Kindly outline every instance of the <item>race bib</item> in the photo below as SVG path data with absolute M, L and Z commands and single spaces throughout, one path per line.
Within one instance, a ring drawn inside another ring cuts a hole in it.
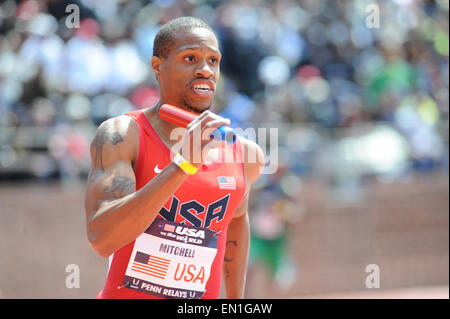
M 149 228 L 137 238 L 127 267 L 123 284 L 128 288 L 153 295 L 166 298 L 200 299 L 204 296 L 206 284 L 210 276 L 212 264 L 217 252 L 217 233 L 209 229 L 170 222 L 156 218 Z

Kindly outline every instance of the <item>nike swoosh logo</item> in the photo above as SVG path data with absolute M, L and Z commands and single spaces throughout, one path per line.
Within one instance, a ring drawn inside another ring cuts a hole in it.
M 157 174 L 159 174 L 162 170 L 158 168 L 158 164 L 157 164 L 154 169 L 154 172 Z

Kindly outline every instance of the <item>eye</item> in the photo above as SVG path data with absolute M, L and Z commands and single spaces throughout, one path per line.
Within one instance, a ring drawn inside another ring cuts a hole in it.
M 210 59 L 213 64 L 217 64 L 219 61 L 220 60 L 216 57 L 211 57 L 211 59 Z
M 193 62 L 195 59 L 196 58 L 192 55 L 187 55 L 183 57 L 184 61 L 189 62 Z

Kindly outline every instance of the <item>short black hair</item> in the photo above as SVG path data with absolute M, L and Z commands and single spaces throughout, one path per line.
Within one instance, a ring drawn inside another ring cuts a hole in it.
M 214 30 L 207 24 L 203 21 L 197 18 L 191 17 L 180 17 L 172 20 L 162 25 L 160 29 L 157 33 L 154 40 L 153 49 L 153 56 L 163 58 L 167 58 L 168 55 L 174 44 L 173 38 L 175 34 L 181 31 L 185 31 L 190 30 L 196 28 L 204 28 L 209 30 L 214 33 Z

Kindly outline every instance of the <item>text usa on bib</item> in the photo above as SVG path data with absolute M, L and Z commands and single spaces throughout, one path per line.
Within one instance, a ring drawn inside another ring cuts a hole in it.
M 171 222 L 156 218 L 147 230 L 137 238 L 127 267 L 123 283 L 125 287 L 165 298 L 201 299 L 205 292 L 205 287 L 210 275 L 211 267 L 217 252 L 217 233 L 210 229 Z

